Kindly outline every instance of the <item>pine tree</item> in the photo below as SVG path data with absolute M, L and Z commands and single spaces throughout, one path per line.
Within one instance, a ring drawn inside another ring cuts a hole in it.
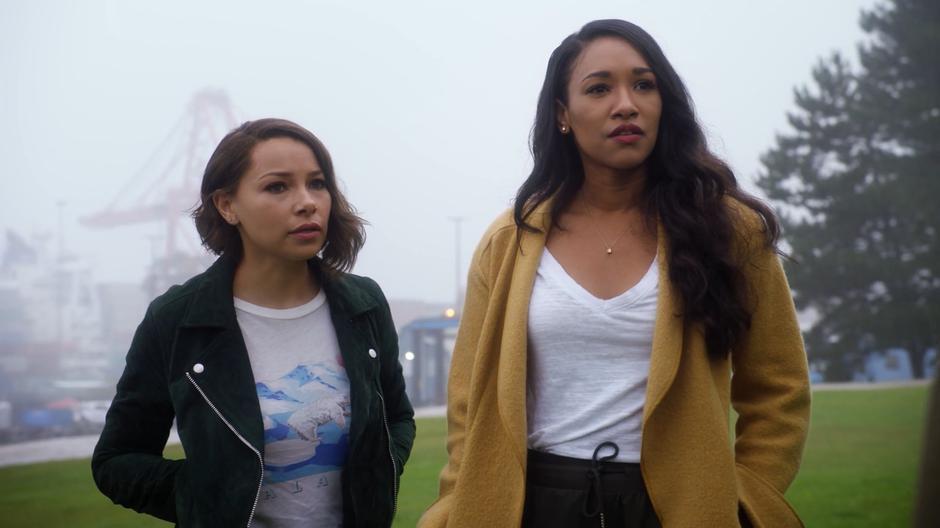
M 921 0 L 898 0 L 862 14 L 861 24 L 869 40 L 859 48 L 860 66 L 855 72 L 838 53 L 820 62 L 813 72 L 814 89 L 796 89 L 796 111 L 788 114 L 792 132 L 777 136 L 776 145 L 762 157 L 763 167 L 757 183 L 778 207 L 794 261 L 787 266 L 798 307 L 813 310 L 819 319 L 806 336 L 811 359 L 825 362 L 827 379 L 847 379 L 867 351 L 901 346 L 910 352 L 915 376 L 922 377 L 926 349 L 940 345 L 940 207 L 935 203 L 940 195 L 940 56 L 940 2 Z

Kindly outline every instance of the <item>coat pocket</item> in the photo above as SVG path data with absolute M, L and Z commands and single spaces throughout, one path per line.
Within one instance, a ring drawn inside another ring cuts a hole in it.
M 800 528 L 804 526 L 795 511 L 785 498 L 776 488 L 755 472 L 741 464 L 736 464 L 736 472 L 739 502 L 748 520 L 754 528 Z

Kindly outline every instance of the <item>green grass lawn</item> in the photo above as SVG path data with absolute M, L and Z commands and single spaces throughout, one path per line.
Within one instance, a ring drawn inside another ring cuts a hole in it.
M 812 426 L 801 473 L 787 494 L 808 527 L 883 528 L 909 526 L 925 408 L 926 388 L 911 388 L 863 391 L 815 392 Z M 78 528 L 139 527 L 165 527 L 170 525 L 115 506 L 98 493 L 91 479 L 88 459 L 0 468 L 0 525 L 9 528 L 42 526 Z M 436 496 L 438 473 L 445 459 L 445 425 L 443 419 L 420 419 L 417 440 L 402 483 L 396 527 L 413 527 L 422 512 Z M 181 452 L 178 447 L 168 450 L 168 456 L 181 457 Z
M 813 410 L 809 440 L 799 475 L 786 495 L 809 527 L 901 527 L 910 525 L 927 399 L 926 387 L 860 391 L 830 391 L 814 393 Z

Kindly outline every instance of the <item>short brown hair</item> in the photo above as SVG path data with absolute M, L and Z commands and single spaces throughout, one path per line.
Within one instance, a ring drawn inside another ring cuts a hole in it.
M 327 229 L 327 239 L 318 259 L 327 269 L 335 271 L 347 271 L 352 268 L 365 240 L 364 220 L 360 217 L 338 188 L 333 166 L 329 153 L 322 143 L 314 134 L 297 124 L 283 119 L 266 118 L 247 122 L 228 133 L 221 141 L 208 161 L 201 184 L 200 203 L 192 213 L 197 230 L 205 247 L 215 254 L 242 255 L 242 241 L 238 230 L 223 219 L 213 201 L 213 195 L 219 192 L 233 193 L 241 178 L 251 165 L 251 153 L 256 145 L 265 140 L 284 137 L 300 141 L 311 149 L 321 168 L 332 203 Z

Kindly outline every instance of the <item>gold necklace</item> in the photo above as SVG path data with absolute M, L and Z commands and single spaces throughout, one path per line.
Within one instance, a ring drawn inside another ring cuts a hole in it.
M 606 255 L 610 256 L 613 252 L 613 248 L 630 228 L 629 224 L 627 227 L 622 230 L 612 243 L 608 243 L 606 237 L 602 234 L 600 229 L 597 229 L 598 236 L 602 241 L 606 250 Z
M 627 232 L 630 228 L 628 225 L 627 228 L 620 232 L 620 234 L 614 239 L 613 243 L 609 244 L 607 242 L 607 238 L 602 235 L 600 229 L 597 230 L 597 233 L 604 242 L 604 247 L 607 248 L 607 255 L 609 256 L 614 254 L 614 248 L 620 240 Z

